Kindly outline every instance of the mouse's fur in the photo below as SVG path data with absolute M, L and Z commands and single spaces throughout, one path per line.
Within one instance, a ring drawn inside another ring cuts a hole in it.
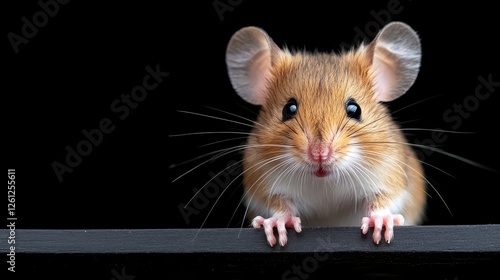
M 370 44 L 337 54 L 294 52 L 280 49 L 264 31 L 255 27 L 247 27 L 237 32 L 228 44 L 227 57 L 228 70 L 233 86 L 241 97 L 251 103 L 262 106 L 244 152 L 244 195 L 249 211 L 249 217 L 262 216 L 266 218 L 283 212 L 300 217 L 305 226 L 326 226 L 359 225 L 364 216 L 378 211 L 402 214 L 407 224 L 418 224 L 422 221 L 426 198 L 426 186 L 422 167 L 401 131 L 382 102 L 393 100 L 406 92 L 416 78 L 420 64 L 420 42 L 414 31 L 403 23 L 394 23 L 382 30 Z M 354 101 L 361 110 L 360 120 L 347 117 L 346 104 L 349 100 Z M 297 112 L 291 119 L 283 120 L 283 109 L 292 98 L 297 102 Z M 323 153 L 323 159 L 318 161 L 313 153 Z M 326 172 L 326 176 L 315 176 L 315 171 Z
M 389 208 L 395 213 L 401 213 L 409 224 L 420 223 L 425 197 L 422 170 L 409 146 L 385 107 L 373 98 L 370 73 L 370 62 L 365 53 L 365 47 L 339 55 L 283 52 L 273 68 L 268 85 L 268 92 L 257 120 L 260 125 L 255 126 L 248 140 L 248 146 L 244 154 L 244 186 L 252 215 L 272 216 L 272 209 L 279 209 L 280 198 L 285 197 L 290 200 L 303 220 L 303 225 L 358 225 L 368 206 L 377 197 L 380 207 Z M 330 144 L 335 154 L 330 167 L 332 174 L 324 179 L 313 175 L 314 168 L 307 156 L 308 146 L 315 141 L 322 141 Z M 348 98 L 354 99 L 362 108 L 362 122 L 347 120 L 344 104 Z M 298 111 L 295 119 L 285 123 L 281 121 L 282 108 L 291 97 L 298 101 Z

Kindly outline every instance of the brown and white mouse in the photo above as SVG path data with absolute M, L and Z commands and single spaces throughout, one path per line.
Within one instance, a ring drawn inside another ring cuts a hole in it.
M 304 51 L 295 52 L 279 48 L 264 30 L 253 26 L 242 28 L 233 35 L 227 46 L 226 60 L 229 77 L 233 87 L 240 97 L 249 103 L 262 106 L 244 150 L 243 176 L 244 198 L 254 228 L 263 227 L 268 242 L 272 247 L 277 241 L 273 231 L 277 228 L 279 245 L 284 246 L 287 242 L 287 227 L 300 232 L 303 226 L 361 226 L 362 233 L 367 234 L 369 227 L 374 227 L 372 239 L 378 244 L 382 238 L 382 229 L 385 228 L 384 238 L 387 243 L 393 239 L 393 225 L 415 225 L 422 222 L 426 200 L 426 182 L 421 165 L 384 103 L 400 97 L 413 85 L 419 72 L 421 59 L 421 44 L 417 33 L 404 22 L 391 22 L 385 26 L 371 42 L 340 53 L 312 53 Z

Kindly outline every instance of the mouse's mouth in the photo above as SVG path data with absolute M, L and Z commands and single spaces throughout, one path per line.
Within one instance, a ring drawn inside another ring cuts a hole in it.
M 313 172 L 315 176 L 319 177 L 321 177 L 319 178 L 328 176 L 330 172 L 327 170 L 321 165 L 319 165 Z

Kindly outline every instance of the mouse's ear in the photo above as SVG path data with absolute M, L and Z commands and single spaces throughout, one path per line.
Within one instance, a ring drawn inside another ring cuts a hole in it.
M 391 101 L 403 95 L 413 84 L 419 72 L 421 59 L 421 46 L 419 37 L 413 29 L 405 23 L 399 22 L 391 22 L 382 29 L 368 47 L 368 52 L 372 57 L 373 83 L 375 91 L 375 97 L 377 101 Z
M 228 44 L 226 52 L 226 61 L 229 77 L 233 87 L 239 95 L 246 101 L 255 105 L 262 105 L 264 101 L 267 90 L 267 82 L 270 78 L 272 65 L 272 59 L 273 53 L 279 51 L 279 49 L 266 32 L 259 28 L 255 27 L 245 27 L 236 32 L 231 38 Z

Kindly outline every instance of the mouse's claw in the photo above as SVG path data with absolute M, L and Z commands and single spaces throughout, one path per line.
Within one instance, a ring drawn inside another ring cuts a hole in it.
M 276 243 L 276 238 L 274 235 L 274 228 L 277 228 L 279 244 L 282 246 L 285 246 L 287 242 L 287 232 L 286 228 L 289 227 L 289 228 L 293 227 L 297 233 L 301 233 L 301 222 L 299 217 L 294 217 L 289 211 L 284 213 L 277 213 L 270 218 L 265 219 L 261 216 L 255 217 L 252 222 L 252 226 L 255 228 L 261 228 L 263 225 L 266 236 L 268 243 L 272 248 Z
M 369 227 L 374 227 L 374 229 L 372 237 L 374 242 L 378 245 L 382 237 L 382 229 L 385 228 L 384 238 L 387 243 L 390 243 L 394 235 L 393 229 L 394 225 L 399 226 L 404 224 L 404 217 L 399 214 L 393 214 L 387 210 L 381 211 L 369 211 L 368 216 L 363 218 L 361 224 L 361 229 L 363 234 L 367 234 Z

